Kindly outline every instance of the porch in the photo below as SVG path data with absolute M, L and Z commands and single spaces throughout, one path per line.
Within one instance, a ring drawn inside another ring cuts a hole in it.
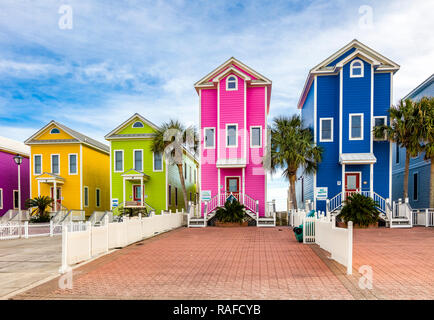
M 124 208 L 135 209 L 144 209 L 150 212 L 155 212 L 155 209 L 146 202 L 147 195 L 145 194 L 146 182 L 149 182 L 150 176 L 141 171 L 133 169 L 131 169 L 121 174 L 123 181 L 123 201 L 119 205 Z
M 53 201 L 52 207 L 48 208 L 50 212 L 58 212 L 62 210 L 62 209 L 66 209 L 62 204 L 63 197 L 62 188 L 65 182 L 65 178 L 62 177 L 56 174 L 44 172 L 36 177 L 38 185 L 38 197 L 40 197 L 42 192 L 41 191 L 41 185 L 45 184 L 49 186 L 50 191 L 48 195 Z

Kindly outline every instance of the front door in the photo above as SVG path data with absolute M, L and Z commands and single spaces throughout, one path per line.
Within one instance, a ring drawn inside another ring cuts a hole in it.
M 56 191 L 56 196 L 57 202 L 55 205 L 53 202 L 53 211 L 56 211 L 60 210 L 62 201 L 61 196 L 62 195 L 61 191 L 61 187 L 56 187 L 57 193 Z M 54 203 L 54 187 L 51 187 L 50 189 L 51 197 L 53 200 Z
M 345 173 L 345 193 L 346 197 L 360 191 L 361 189 L 361 184 L 360 186 L 361 180 L 360 175 L 362 175 L 358 172 L 349 172 Z
M 141 200 L 141 195 L 145 194 L 144 193 L 143 191 L 141 194 L 141 185 L 134 185 L 133 188 L 133 200 L 137 202 L 140 202 Z
M 226 191 L 228 194 L 227 196 L 232 193 L 237 200 L 239 201 L 240 183 L 240 177 L 226 177 Z

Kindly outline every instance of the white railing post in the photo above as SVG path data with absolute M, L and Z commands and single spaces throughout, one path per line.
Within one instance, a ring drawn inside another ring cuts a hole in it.
M 335 229 L 336 227 L 336 218 L 334 215 L 331 217 L 332 225 L 332 229 Z
M 68 271 L 68 261 L 67 257 L 68 251 L 67 245 L 68 243 L 67 239 L 68 233 L 68 229 L 67 224 L 68 223 L 64 222 L 62 224 L 62 255 L 61 260 L 62 258 L 61 264 L 60 273 L 64 274 L 65 273 Z
M 353 248 L 353 222 L 351 221 L 349 221 L 347 225 L 348 236 L 348 240 L 347 263 L 347 274 L 352 274 L 352 268 Z
M 28 221 L 25 221 L 24 224 L 24 235 L 25 239 L 28 239 L 29 237 L 29 225 Z
M 104 220 L 106 231 L 106 252 L 110 251 L 109 250 L 109 218 L 107 214 L 106 214 L 104 218 L 105 222 Z
M 429 209 L 425 209 L 425 227 L 428 227 L 429 225 Z
M 50 221 L 50 237 L 53 237 L 54 233 L 53 221 L 51 219 Z
M 89 260 L 92 256 L 92 226 L 90 221 L 86 222 L 86 227 L 88 236 L 89 244 Z
M 330 201 L 328 198 L 326 201 L 326 215 L 329 215 L 330 207 Z
M 307 243 L 306 242 L 306 224 L 305 219 L 307 218 L 303 217 L 302 219 L 303 231 L 302 229 L 303 235 L 302 234 L 303 238 L 303 244 Z

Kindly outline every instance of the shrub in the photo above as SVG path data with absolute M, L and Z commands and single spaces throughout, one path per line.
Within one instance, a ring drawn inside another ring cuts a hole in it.
M 371 198 L 360 194 L 353 194 L 344 201 L 344 205 L 338 217 L 340 219 L 346 223 L 350 221 L 361 226 L 368 226 L 371 224 L 377 223 L 379 218 L 379 212 L 377 209 L 378 203 Z
M 244 205 L 241 204 L 238 200 L 234 199 L 226 201 L 224 206 L 217 209 L 215 217 L 219 222 L 223 222 L 242 223 L 244 220 L 245 213 L 244 212 Z

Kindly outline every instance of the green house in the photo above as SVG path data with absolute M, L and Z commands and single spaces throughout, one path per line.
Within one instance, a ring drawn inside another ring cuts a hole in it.
M 153 136 L 158 126 L 136 113 L 104 137 L 110 142 L 110 187 L 111 209 L 120 206 L 128 208 L 144 209 L 158 213 L 162 210 L 181 210 L 184 206 L 184 200 L 180 180 L 178 166 L 166 163 L 164 154 L 154 154 L 151 149 Z M 187 193 L 188 200 L 196 203 L 198 199 L 198 160 L 184 148 L 183 153 L 183 172 Z

